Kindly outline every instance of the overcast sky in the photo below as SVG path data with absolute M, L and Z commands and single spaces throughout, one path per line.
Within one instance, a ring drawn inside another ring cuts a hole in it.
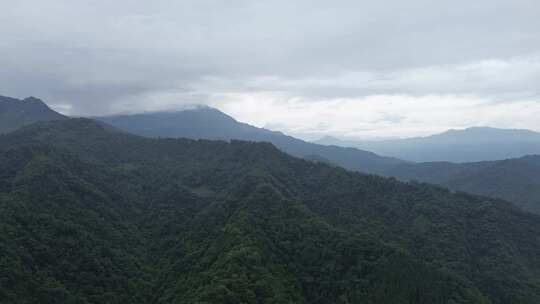
M 206 104 L 216 107 L 242 121 L 309 139 L 327 135 L 346 137 L 404 137 L 430 134 L 448 129 L 484 125 L 507 128 L 525 128 L 540 130 L 540 0 L 467 0 L 439 1 L 430 0 L 360 1 L 275 0 L 165 1 L 0 0 L 0 95 L 19 97 L 34 96 L 42 98 L 55 109 L 70 115 L 96 115 L 180 109 L 191 104 Z

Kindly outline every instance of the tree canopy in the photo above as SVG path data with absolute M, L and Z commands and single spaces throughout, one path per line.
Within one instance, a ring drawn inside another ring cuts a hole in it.
M 239 141 L 232 142 L 180 139 L 150 139 L 122 133 L 86 118 L 35 124 L 0 137 L 0 303 L 497 303 L 540 303 L 540 217 L 521 211 L 507 202 L 461 193 L 454 194 L 443 188 L 351 172 L 324 164 L 298 159 L 283 153 L 270 144 Z

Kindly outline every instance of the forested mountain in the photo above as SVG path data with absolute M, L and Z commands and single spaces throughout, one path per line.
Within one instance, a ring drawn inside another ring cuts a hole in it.
M 327 146 L 310 143 L 284 134 L 280 132 L 271 131 L 263 128 L 259 128 L 240 122 L 216 109 L 208 107 L 200 107 L 183 111 L 100 117 L 98 119 L 111 125 L 134 134 L 153 137 L 204 139 L 211 139 L 228 140 L 235 139 L 253 141 L 270 142 L 283 151 L 297 157 L 317 157 L 351 170 L 373 173 L 379 172 L 388 166 L 405 162 L 394 158 L 382 157 L 371 152 L 361 150 L 354 148 L 346 148 L 334 146 Z
M 363 149 L 385 156 L 395 157 L 409 161 L 420 162 L 446 161 L 453 162 L 474 162 L 517 158 L 532 154 L 540 154 L 540 133 L 527 130 L 501 129 L 485 127 L 473 127 L 462 130 L 452 130 L 439 134 L 426 137 L 376 141 L 362 141 L 340 140 L 336 138 L 326 137 L 316 142 L 317 144 L 333 145 Z
M 504 199 L 514 203 L 526 210 L 540 214 L 540 155 L 533 155 L 520 158 L 497 161 L 459 164 L 446 162 L 439 162 L 399 165 L 391 168 L 384 174 L 406 180 L 414 180 L 438 184 L 442 185 L 451 189 Z
M 351 172 L 323 164 L 294 158 L 265 143 L 145 138 L 117 132 L 85 118 L 35 124 L 0 137 L 0 303 L 417 303 L 540 303 L 540 217 L 522 211 L 505 202 L 466 194 L 453 194 L 442 188 Z
M 36 98 L 30 97 L 23 100 L 8 97 L 0 96 L 0 133 L 5 133 L 13 131 L 22 126 L 41 121 L 47 121 L 65 119 L 66 117 L 52 110 L 42 101 Z
M 319 162 L 341 166 L 347 169 L 396 177 L 407 180 L 411 179 L 429 183 L 439 184 L 454 189 L 508 200 L 529 211 L 540 213 L 540 173 L 534 165 L 519 160 L 513 161 L 468 163 L 432 162 L 424 163 L 400 162 L 395 159 L 383 158 L 371 153 L 344 147 L 315 145 L 275 132 L 241 123 L 213 108 L 202 107 L 195 109 L 172 113 L 157 113 L 104 117 L 98 118 L 128 132 L 153 137 L 178 137 L 231 140 L 236 139 L 271 142 L 284 151 L 292 155 Z M 378 152 L 389 154 L 410 151 L 426 154 L 417 158 L 436 158 L 459 159 L 491 157 L 524 153 L 533 149 L 537 143 L 540 148 L 540 139 L 535 132 L 519 130 L 507 130 L 484 128 L 470 128 L 462 131 L 450 131 L 436 136 L 400 141 L 378 142 L 382 146 L 389 144 L 385 149 Z M 415 160 L 416 156 L 402 154 Z M 390 153 L 397 142 L 397 150 Z M 503 140 L 508 140 L 508 144 L 502 144 Z M 529 143 L 524 149 L 522 143 Z
M 235 139 L 271 142 L 284 151 L 293 155 L 317 162 L 340 166 L 353 170 L 392 176 L 407 180 L 415 180 L 442 185 L 449 188 L 508 200 L 532 212 L 540 213 L 540 175 L 537 165 L 523 160 L 535 158 L 533 157 L 501 162 L 486 162 L 458 164 L 445 162 L 422 163 L 418 164 L 402 162 L 396 159 L 381 157 L 372 153 L 355 149 L 311 144 L 283 134 L 241 123 L 215 109 L 207 107 L 200 107 L 196 109 L 170 113 L 158 113 L 102 117 L 98 119 L 130 132 L 151 137 L 183 137 L 197 139 L 219 139 L 226 140 Z M 12 131 L 20 127 L 38 121 L 48 121 L 68 118 L 50 109 L 42 100 L 31 97 L 23 100 L 0 96 L 0 133 Z M 463 142 L 466 138 L 473 142 L 483 142 L 483 131 L 493 132 L 488 139 L 496 142 L 507 138 L 495 129 L 470 128 L 466 131 L 452 131 L 432 138 L 446 138 L 448 143 L 455 141 Z M 513 134 L 521 140 L 527 137 L 532 143 L 536 138 L 536 133 L 507 130 L 501 130 L 509 136 Z M 463 136 L 468 131 L 469 135 Z

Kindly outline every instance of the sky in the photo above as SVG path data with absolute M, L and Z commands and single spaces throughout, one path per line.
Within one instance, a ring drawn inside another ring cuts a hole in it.
M 213 106 L 241 121 L 308 139 L 329 135 L 345 138 L 375 138 L 420 136 L 472 126 L 540 129 L 540 0 L 471 0 L 438 1 L 428 0 L 330 1 L 308 0 L 224 0 L 146 1 L 0 0 L 0 95 L 18 97 L 37 96 L 65 115 L 84 116 L 176 110 L 197 104 Z

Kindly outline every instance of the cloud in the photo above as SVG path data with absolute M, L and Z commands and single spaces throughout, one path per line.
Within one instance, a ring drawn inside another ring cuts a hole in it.
M 262 76 L 240 81 L 236 79 L 222 78 L 209 78 L 204 82 L 200 84 L 200 90 L 218 90 L 290 92 L 302 96 L 308 96 L 314 99 L 332 97 L 348 97 L 384 94 L 404 94 L 415 95 L 438 94 L 474 94 L 498 97 L 511 96 L 533 95 L 537 93 L 540 76 L 540 52 L 539 54 L 505 59 L 489 59 L 452 65 L 428 66 L 415 68 L 378 71 L 379 70 L 345 71 L 338 75 L 295 77 Z
M 432 108 L 433 99 L 447 102 L 454 111 L 465 108 L 465 103 L 481 100 L 492 112 L 506 104 L 516 111 L 515 118 L 524 110 L 515 106 L 538 102 L 538 81 L 540 74 L 540 20 L 537 15 L 540 5 L 536 0 L 429 1 L 425 0 L 360 1 L 344 0 L 330 2 L 321 0 L 275 1 L 160 0 L 148 2 L 129 0 L 108 1 L 20 0 L 0 5 L 0 67 L 0 94 L 22 97 L 32 95 L 41 97 L 58 109 L 72 115 L 90 115 L 174 109 L 195 103 L 211 104 L 224 109 L 240 107 L 247 98 L 261 109 L 241 118 L 248 122 L 260 123 L 268 111 L 305 112 L 313 121 L 322 120 L 314 116 L 322 108 L 336 116 L 348 116 L 334 111 L 364 110 L 365 100 L 398 99 L 412 109 Z M 403 128 L 394 130 L 401 134 L 438 129 L 440 125 L 406 126 L 413 112 L 386 113 L 377 105 L 378 112 L 368 111 L 372 116 L 360 114 L 363 124 L 359 125 L 351 120 L 351 128 L 337 127 L 333 121 L 319 125 L 303 119 L 303 127 L 278 117 L 273 126 L 289 126 L 284 131 L 316 129 L 357 134 L 374 128 L 373 123 L 380 128 L 383 120 Z M 453 124 L 472 123 L 464 116 Z M 502 125 L 507 123 L 501 118 L 491 123 Z M 237 95 L 240 101 L 230 100 Z
M 536 100 L 526 99 L 516 100 L 511 103 L 495 103 L 491 100 L 471 95 L 427 95 L 422 97 L 405 95 L 373 95 L 355 98 L 336 98 L 314 103 L 300 98 L 289 98 L 284 95 L 264 94 L 234 94 L 221 97 L 215 105 L 242 121 L 249 121 L 260 127 L 268 127 L 277 126 L 281 129 L 288 130 L 291 134 L 308 139 L 315 139 L 325 135 L 329 135 L 352 138 L 369 138 L 422 136 L 444 131 L 451 128 L 464 128 L 472 126 L 496 126 L 506 128 L 529 128 L 540 131 L 540 104 Z

